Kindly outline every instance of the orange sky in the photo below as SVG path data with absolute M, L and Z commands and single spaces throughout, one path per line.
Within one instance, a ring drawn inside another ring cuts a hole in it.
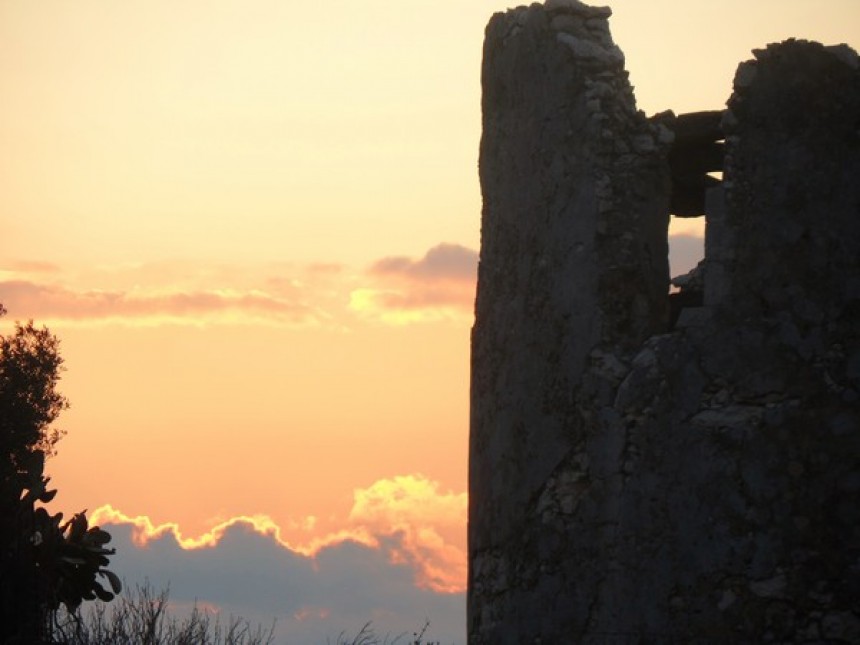
M 192 540 L 237 517 L 257 518 L 257 527 L 277 526 L 282 543 L 308 553 L 333 535 L 371 536 L 401 530 L 424 564 L 447 568 L 438 588 L 464 583 L 468 405 L 468 346 L 480 219 L 477 153 L 480 134 L 480 57 L 484 27 L 491 14 L 509 6 L 496 0 L 435 0 L 305 3 L 286 0 L 149 0 L 50 2 L 0 0 L 0 218 L 0 297 L 12 319 L 36 318 L 60 336 L 67 367 L 62 388 L 73 404 L 58 424 L 68 432 L 49 468 L 60 491 L 56 505 L 70 511 L 111 505 L 113 517 L 144 518 Z M 794 35 L 835 43 L 860 44 L 860 4 L 855 0 L 731 0 L 616 0 L 610 26 L 625 54 L 640 106 L 646 113 L 720 108 L 728 97 L 734 69 L 756 47 Z M 684 222 L 675 231 L 701 237 L 701 223 Z

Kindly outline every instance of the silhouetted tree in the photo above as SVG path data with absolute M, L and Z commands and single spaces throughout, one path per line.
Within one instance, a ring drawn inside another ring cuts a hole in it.
M 59 340 L 45 328 L 37 329 L 30 320 L 26 325 L 16 324 L 14 333 L 0 337 L 0 643 L 33 645 L 48 638 L 48 618 L 63 602 L 70 611 L 75 611 L 83 600 L 98 598 L 109 601 L 114 596 L 96 580 L 96 574 L 106 578 L 115 593 L 121 588 L 115 574 L 104 569 L 113 550 L 104 548 L 111 536 L 97 527 L 89 527 L 83 512 L 62 524 L 62 513 L 52 515 L 36 503 L 48 503 L 55 495 L 57 490 L 47 490 L 48 478 L 44 476 L 44 463 L 63 433 L 50 426 L 69 403 L 56 389 L 63 361 L 59 353 Z M 0 304 L 0 317 L 7 312 Z
M 5 472 L 20 471 L 34 452 L 39 451 L 46 455 L 53 454 L 53 449 L 62 434 L 49 426 L 68 405 L 67 401 L 56 389 L 63 360 L 59 353 L 59 340 L 45 328 L 37 329 L 31 321 L 24 325 L 16 324 L 15 334 L 0 337 L 0 425 L 0 453 L 8 458 L 0 467 Z M 0 317 L 7 312 L 0 304 Z

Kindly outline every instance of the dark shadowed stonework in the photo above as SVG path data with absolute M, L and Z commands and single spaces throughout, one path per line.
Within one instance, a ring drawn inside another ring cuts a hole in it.
M 793 40 L 766 48 L 738 68 L 734 91 L 723 116 L 725 179 L 706 194 L 706 260 L 681 281 L 684 308 L 669 316 L 667 252 L 668 214 L 679 184 L 671 116 L 648 119 L 636 110 L 620 50 L 610 40 L 606 10 L 570 0 L 551 1 L 495 15 L 487 27 L 483 73 L 483 133 L 480 168 L 484 205 L 476 319 L 473 332 L 469 542 L 469 640 L 470 644 L 860 642 L 860 210 L 860 65 L 852 49 Z

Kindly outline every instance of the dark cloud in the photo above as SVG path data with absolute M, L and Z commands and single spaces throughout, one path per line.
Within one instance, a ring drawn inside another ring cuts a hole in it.
M 377 633 L 394 635 L 419 629 L 427 618 L 432 623 L 428 636 L 446 643 L 465 643 L 465 593 L 445 594 L 417 588 L 414 583 L 415 571 L 406 564 L 393 564 L 391 554 L 402 550 L 402 536 L 395 534 L 384 537 L 376 548 L 348 540 L 324 547 L 313 557 L 306 557 L 283 546 L 274 536 L 261 534 L 248 525 L 239 523 L 229 526 L 215 546 L 188 550 L 182 549 L 173 533 L 166 532 L 141 546 L 134 545 L 131 524 L 108 525 L 117 552 L 111 566 L 129 585 L 147 579 L 158 589 L 169 585 L 171 602 L 176 607 L 188 607 L 196 601 L 202 606 L 217 607 L 225 618 L 239 615 L 265 625 L 277 620 L 276 642 L 294 645 L 309 645 L 334 640 L 340 632 L 354 634 L 368 621 L 372 621 Z
M 416 260 L 403 256 L 383 258 L 372 265 L 371 270 L 372 274 L 384 276 L 400 276 L 415 280 L 424 281 L 449 280 L 474 282 L 476 277 L 478 258 L 477 252 L 466 247 L 454 244 L 442 243 L 430 249 L 423 258 Z
M 374 316 L 394 324 L 455 318 L 460 319 L 472 313 L 474 303 L 478 258 L 477 252 L 461 245 L 443 243 L 431 248 L 420 260 L 398 255 L 384 258 L 374 263 L 368 271 L 375 285 L 354 290 L 351 295 L 351 308 L 364 314 Z

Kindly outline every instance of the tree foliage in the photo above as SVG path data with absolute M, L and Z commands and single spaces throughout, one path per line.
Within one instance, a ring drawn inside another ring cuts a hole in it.
M 62 513 L 51 514 L 42 506 L 53 499 L 57 491 L 47 489 L 50 479 L 44 475 L 45 458 L 55 453 L 55 445 L 63 434 L 51 425 L 68 404 L 57 388 L 63 361 L 59 351 L 59 340 L 45 328 L 36 328 L 31 321 L 24 325 L 16 324 L 14 333 L 0 337 L 0 582 L 0 643 L 39 643 L 49 638 L 48 618 L 62 604 L 70 611 L 76 611 L 84 600 L 111 600 L 121 587 L 118 578 L 105 568 L 115 550 L 106 548 L 111 535 L 97 527 L 89 527 L 85 514 L 80 512 L 64 523 Z M 103 586 L 98 578 L 106 579 L 110 591 Z M 0 304 L 0 317 L 7 312 Z
M 59 340 L 45 328 L 37 329 L 31 320 L 26 325 L 16 324 L 15 334 L 0 337 L 0 419 L 0 454 L 7 457 L 1 467 L 5 470 L 26 470 L 27 460 L 37 451 L 49 455 L 54 454 L 54 447 L 61 436 L 60 431 L 50 428 L 51 424 L 68 405 L 68 401 L 58 392 L 57 385 L 63 361 L 59 351 Z M 0 304 L 0 316 L 6 313 Z

